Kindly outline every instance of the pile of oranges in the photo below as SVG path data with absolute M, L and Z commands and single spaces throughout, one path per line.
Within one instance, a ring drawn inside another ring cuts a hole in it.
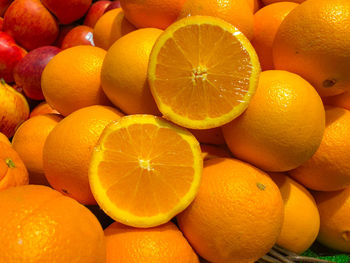
M 184 262 L 253 263 L 265 256 L 275 244 L 298 254 L 305 252 L 316 240 L 329 248 L 342 252 L 350 253 L 350 93 L 350 33 L 350 2 L 345 0 L 224 0 L 120 0 L 121 7 L 108 11 L 97 20 L 93 32 L 94 45 L 80 45 L 67 48 L 55 55 L 44 68 L 41 78 L 41 88 L 45 100 L 31 108 L 29 118 L 17 126 L 13 136 L 5 133 L 5 125 L 1 124 L 0 145 L 0 262 L 42 262 L 111 263 Z M 90 210 L 93 206 L 115 221 L 105 228 Z M 1 81 L 0 88 L 9 87 Z

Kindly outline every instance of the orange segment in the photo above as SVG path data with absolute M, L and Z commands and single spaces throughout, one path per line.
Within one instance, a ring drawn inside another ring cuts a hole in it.
M 158 39 L 151 53 L 148 71 L 148 78 L 152 94 L 159 109 L 165 117 L 178 124 L 187 128 L 200 129 L 207 129 L 217 127 L 230 122 L 244 111 L 256 89 L 258 76 L 260 72 L 260 67 L 257 56 L 248 39 L 232 25 L 220 19 L 207 16 L 190 16 L 182 19 L 174 23 L 166 29 Z
M 91 187 L 94 197 L 103 210 L 116 221 L 135 227 L 150 227 L 165 223 L 188 206 L 194 198 L 198 190 L 203 163 L 199 144 L 195 137 L 188 131 L 169 122 L 159 117 L 148 115 L 129 115 L 122 118 L 106 127 L 99 140 L 92 155 L 90 166 L 89 177 Z

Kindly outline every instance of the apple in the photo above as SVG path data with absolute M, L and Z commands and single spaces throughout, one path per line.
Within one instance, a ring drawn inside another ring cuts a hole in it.
M 0 31 L 2 31 L 3 27 L 3 19 L 4 18 L 0 17 Z
M 25 49 L 30 50 L 43 46 L 53 44 L 58 35 L 59 28 L 56 20 L 50 12 L 41 4 L 40 0 L 15 0 L 8 8 L 5 14 L 4 19 L 3 30 L 8 33 Z
M 20 93 L 10 86 L 2 79 L 0 79 L 0 101 L 1 99 L 0 108 L 0 132 L 4 133 L 9 139 L 13 136 L 17 127 L 24 121 L 29 118 L 30 109 L 27 101 L 25 97 Z
M 0 78 L 2 78 L 7 82 L 9 83 L 14 81 L 13 74 L 13 70 L 17 63 L 25 56 L 27 52 L 22 48 L 16 44 L 13 38 L 8 34 L 4 32 L 0 32 Z
M 0 0 L 0 16 L 3 16 L 6 11 L 8 7 L 11 3 L 12 2 L 14 1 L 12 0 Z
M 14 69 L 13 73 L 15 81 L 18 86 L 22 88 L 26 96 L 32 99 L 37 100 L 43 100 L 44 98 L 41 88 L 41 75 L 47 63 L 57 54 L 62 50 L 58 47 L 52 46 L 44 46 L 32 50 L 21 60 L 17 64 Z
M 64 38 L 62 42 L 61 48 L 64 49 L 79 45 L 89 45 L 94 46 L 93 37 L 93 28 L 83 25 L 79 25 L 70 30 Z
M 60 25 L 59 28 L 59 34 L 56 40 L 53 45 L 59 47 L 63 46 L 62 45 L 63 40 L 66 35 L 67 35 L 70 30 L 79 25 L 74 23 L 73 24 L 65 25 Z
M 99 18 L 103 15 L 105 10 L 105 9 L 113 2 L 109 1 L 101 0 L 103 1 L 98 1 L 92 4 L 87 13 L 84 20 L 83 24 L 85 25 L 93 28 Z
M 105 13 L 113 9 L 120 8 L 121 8 L 120 1 L 112 1 L 112 3 L 105 9 L 104 13 Z
M 69 24 L 83 17 L 88 10 L 92 3 L 92 0 L 42 0 L 43 5 L 55 15 L 58 19 L 61 24 Z

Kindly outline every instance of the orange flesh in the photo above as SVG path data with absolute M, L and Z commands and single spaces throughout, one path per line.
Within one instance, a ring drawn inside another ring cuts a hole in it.
M 159 96 L 161 101 L 172 108 L 176 113 L 194 120 L 201 120 L 207 118 L 214 118 L 229 112 L 243 101 L 246 94 L 249 88 L 249 79 L 252 73 L 252 64 L 248 53 L 232 33 L 224 30 L 218 26 L 203 24 L 198 25 L 191 25 L 178 29 L 165 43 L 161 49 L 157 58 L 155 86 L 156 91 Z
M 121 128 L 109 134 L 103 145 L 103 161 L 99 164 L 98 171 L 99 179 L 109 198 L 119 208 L 130 212 L 137 216 L 150 216 L 160 213 L 165 213 L 175 206 L 178 202 L 189 190 L 193 181 L 194 171 L 193 165 L 194 161 L 190 145 L 185 141 L 173 130 L 166 128 L 160 128 L 150 124 L 134 124 L 125 128 Z

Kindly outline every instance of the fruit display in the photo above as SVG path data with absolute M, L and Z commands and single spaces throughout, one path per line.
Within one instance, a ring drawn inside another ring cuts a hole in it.
M 35 0 L 0 0 L 0 263 L 294 263 L 350 263 L 350 33 L 350 0 Z

